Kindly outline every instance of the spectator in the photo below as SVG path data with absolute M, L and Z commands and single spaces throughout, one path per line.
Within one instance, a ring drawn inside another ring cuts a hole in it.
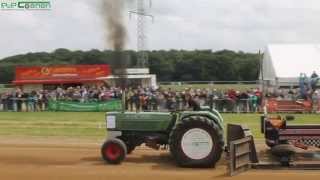
M 126 103 L 125 101 L 126 107 L 126 109 L 130 111 L 133 111 L 133 103 L 134 105 L 133 100 L 133 98 L 134 94 L 131 88 L 130 87 L 127 93 L 125 99 L 126 97 Z

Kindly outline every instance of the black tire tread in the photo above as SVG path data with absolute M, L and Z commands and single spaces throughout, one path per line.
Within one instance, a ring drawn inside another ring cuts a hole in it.
M 191 116 L 183 119 L 179 122 L 176 125 L 172 130 L 170 134 L 169 141 L 169 143 L 170 151 L 179 166 L 186 167 L 214 167 L 216 163 L 220 160 L 224 145 L 223 132 L 223 130 L 212 120 L 206 117 L 200 116 Z M 177 146 L 180 144 L 179 140 L 180 132 L 187 128 L 192 129 L 190 128 L 192 124 L 202 124 L 208 126 L 213 132 L 215 136 L 214 139 L 217 143 L 214 143 L 215 154 L 216 155 L 210 158 L 212 159 L 201 162 L 186 162 L 179 154 Z

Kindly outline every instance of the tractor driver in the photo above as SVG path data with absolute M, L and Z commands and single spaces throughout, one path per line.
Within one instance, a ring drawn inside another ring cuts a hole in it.
M 193 109 L 193 111 L 200 111 L 200 103 L 198 95 L 193 96 L 189 95 L 188 98 L 188 102 L 187 100 L 189 107 Z

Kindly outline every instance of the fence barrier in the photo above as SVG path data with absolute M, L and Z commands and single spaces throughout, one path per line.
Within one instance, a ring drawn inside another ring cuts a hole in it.
M 108 100 L 110 101 L 98 102 L 85 102 L 85 103 L 66 101 L 49 101 L 48 108 L 48 110 L 52 111 L 56 111 L 75 112 L 100 112 L 117 111 L 121 111 L 122 107 L 122 105 L 121 100 Z
M 83 103 L 71 101 L 59 101 L 61 100 L 53 101 L 54 100 L 46 101 L 38 101 L 26 98 L 9 98 L 7 99 L 1 99 L 0 102 L 0 111 L 19 112 L 24 112 L 47 111 L 56 111 L 83 112 L 97 112 L 116 111 L 120 111 L 122 105 L 121 100 L 116 99 L 112 100 L 97 102 L 99 101 L 91 102 L 87 102 Z
M 68 101 L 57 100 L 57 101 L 49 100 L 51 101 L 39 101 L 31 100 L 27 98 L 9 98 L 0 100 L 0 111 L 23 112 L 46 111 L 71 111 L 76 112 L 83 111 L 88 112 L 115 111 L 120 111 L 122 108 L 122 104 L 120 99 L 116 99 L 105 101 L 84 102 Z M 251 99 L 241 99 L 236 101 L 229 99 L 215 99 L 210 101 L 208 100 L 203 100 L 201 104 L 203 106 L 209 106 L 216 109 L 221 112 L 255 112 L 259 110 L 259 105 L 249 100 Z M 146 106 L 142 106 L 141 104 L 131 103 L 131 105 L 127 104 L 126 109 L 130 111 L 163 111 L 174 110 L 176 109 L 181 110 L 190 108 L 186 102 L 180 101 L 174 102 L 169 105 L 165 100 L 164 102 L 156 104 L 149 104 Z
M 41 100 L 34 100 L 26 98 L 9 98 L 5 99 L 0 99 L 0 111 L 21 112 L 48 111 L 90 112 L 97 112 L 120 111 L 122 110 L 122 104 L 120 99 L 113 99 L 105 101 L 92 100 L 89 102 L 69 101 L 65 101 L 61 100 L 55 101 L 51 100 L 47 101 Z M 200 99 L 200 106 L 208 106 L 217 110 L 224 113 L 244 113 L 261 112 L 263 108 L 262 109 L 261 101 L 258 101 L 250 99 L 241 99 L 233 100 L 228 98 L 220 99 Z M 186 110 L 190 110 L 193 108 L 188 105 L 188 103 L 182 100 L 179 100 L 171 102 L 166 100 L 157 103 L 153 103 L 141 104 L 141 102 L 127 102 L 125 107 L 127 111 L 165 111 Z M 320 103 L 314 103 L 309 109 L 308 111 L 302 109 L 301 112 L 309 113 L 314 112 L 320 112 Z M 281 112 L 289 112 L 290 108 L 285 111 L 278 111 Z M 299 112 L 295 110 L 297 109 L 292 109 L 292 112 Z M 281 106 L 278 103 L 278 108 L 283 107 Z M 275 112 L 270 109 L 268 110 L 271 112 Z M 297 102 L 291 101 L 295 104 Z

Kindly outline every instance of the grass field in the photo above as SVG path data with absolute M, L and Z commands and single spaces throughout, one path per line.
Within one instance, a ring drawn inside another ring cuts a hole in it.
M 24 136 L 47 137 L 62 137 L 79 138 L 100 139 L 106 136 L 105 128 L 104 113 L 77 113 L 55 112 L 22 113 L 2 112 L 0 114 L 0 136 Z M 228 123 L 236 123 L 248 125 L 256 138 L 262 138 L 260 131 L 260 122 L 259 118 L 260 114 L 222 114 L 225 121 L 225 125 Z M 289 123 L 300 124 L 315 124 L 320 123 L 319 115 L 310 115 L 298 114 L 295 121 Z
M 91 138 L 99 138 L 105 136 L 104 121 L 104 113 L 76 113 L 54 112 L 41 112 L 35 113 L 25 112 L 20 113 L 0 112 L 0 135 L 15 136 L 39 136 L 43 137 L 54 136 L 68 137 Z
M 0 88 L 0 93 L 4 93 L 9 92 L 13 90 L 12 88 Z
M 174 84 L 172 85 L 160 85 L 161 88 L 168 89 L 170 88 L 174 90 L 180 91 L 186 89 L 184 88 L 202 89 L 207 89 L 207 88 L 211 89 L 215 89 L 223 91 L 230 89 L 233 89 L 241 91 L 245 91 L 250 89 L 251 88 L 258 88 L 259 86 L 260 85 L 252 84 L 186 84 L 178 85 Z

